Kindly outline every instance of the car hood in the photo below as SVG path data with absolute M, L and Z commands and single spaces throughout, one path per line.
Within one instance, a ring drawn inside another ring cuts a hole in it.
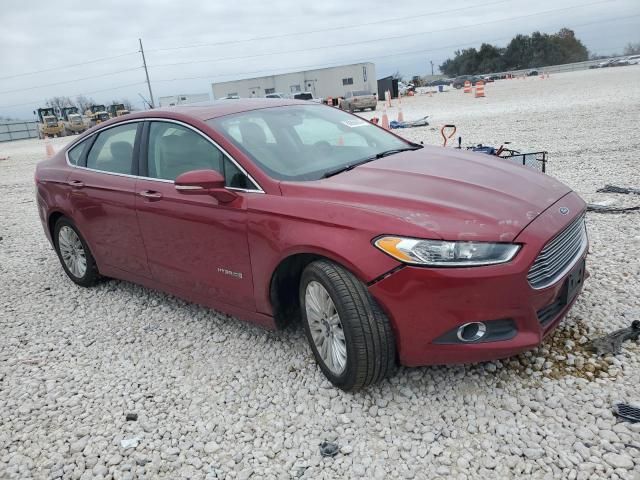
M 326 179 L 310 182 L 281 182 L 282 195 L 320 200 L 374 211 L 394 217 L 393 232 L 387 227 L 382 233 L 424 236 L 454 240 L 511 241 L 533 220 L 551 205 L 570 192 L 570 188 L 549 176 L 494 156 L 438 147 L 424 147 L 423 149 L 395 154 L 363 165 Z

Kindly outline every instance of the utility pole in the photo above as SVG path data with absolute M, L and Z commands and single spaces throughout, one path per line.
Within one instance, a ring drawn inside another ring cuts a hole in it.
M 143 63 L 145 71 L 146 77 L 150 98 L 150 105 L 152 109 L 155 108 L 153 96 L 147 68 L 142 42 L 140 38 L 139 37 L 140 52 L 142 56 Z
M 431 76 L 435 75 L 434 74 L 433 65 L 433 61 L 430 61 L 431 67 Z

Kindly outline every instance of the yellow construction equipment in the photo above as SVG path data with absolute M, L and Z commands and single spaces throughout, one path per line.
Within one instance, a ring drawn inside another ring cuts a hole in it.
M 39 124 L 39 138 L 43 138 L 51 136 L 59 137 L 60 136 L 64 136 L 64 125 L 58 118 L 53 107 L 49 107 L 45 108 L 38 108 L 37 113 Z
M 92 105 L 86 110 L 85 114 L 89 121 L 90 126 L 94 126 L 107 120 L 110 118 L 108 113 L 104 105 Z
M 65 132 L 68 135 L 74 133 L 81 133 L 87 129 L 88 127 L 84 120 L 83 116 L 79 112 L 77 107 L 65 107 L 60 110 Z
M 124 104 L 120 103 L 121 104 L 113 104 L 108 107 L 108 112 L 111 118 L 113 118 L 128 114 L 130 111 L 126 108 Z

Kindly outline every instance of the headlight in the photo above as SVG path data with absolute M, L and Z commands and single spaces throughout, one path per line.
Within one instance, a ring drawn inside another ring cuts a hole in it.
M 377 239 L 373 244 L 379 249 L 398 260 L 404 263 L 419 265 L 445 267 L 456 267 L 490 265 L 508 262 L 515 256 L 520 247 L 516 244 L 466 241 L 454 241 L 424 240 L 409 238 L 386 236 Z

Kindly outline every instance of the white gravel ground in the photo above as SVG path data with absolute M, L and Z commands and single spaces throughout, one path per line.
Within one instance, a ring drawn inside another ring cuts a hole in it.
M 596 358 L 584 346 L 588 338 L 626 326 L 640 315 L 640 214 L 588 214 L 591 248 L 588 266 L 591 274 L 582 296 L 555 335 L 539 349 L 506 361 L 464 366 L 401 369 L 395 378 L 354 395 L 332 388 L 317 368 L 300 329 L 272 334 L 226 316 L 129 283 L 110 280 L 91 290 L 81 289 L 66 278 L 43 233 L 35 208 L 32 180 L 35 163 L 45 154 L 42 140 L 0 144 L 0 176 L 0 479 L 55 478 L 376 478 L 485 478 L 640 479 L 640 424 L 618 423 L 610 410 L 616 400 L 640 402 L 640 344 L 627 342 L 621 355 Z M 466 144 L 512 142 L 517 149 L 547 149 L 550 153 L 549 173 L 563 180 L 589 200 L 610 199 L 621 205 L 640 204 L 639 197 L 593 193 L 606 183 L 640 187 L 639 159 L 640 66 L 553 75 L 548 81 L 535 78 L 497 82 L 486 87 L 486 99 L 476 99 L 457 91 L 405 100 L 405 120 L 430 115 L 434 126 L 455 122 Z M 402 131 L 408 138 L 438 144 L 439 132 L 429 127 Z M 318 444 L 324 439 L 337 441 L 343 450 L 333 459 L 320 458 Z M 137 413 L 138 421 L 125 421 L 126 413 Z M 52 140 L 59 148 L 67 139 Z

